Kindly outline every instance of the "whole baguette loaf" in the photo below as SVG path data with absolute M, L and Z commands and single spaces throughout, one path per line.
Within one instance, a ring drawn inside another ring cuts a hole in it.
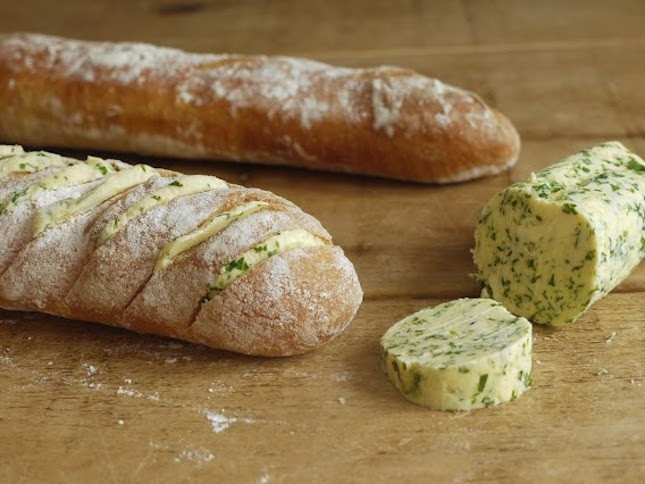
M 43 312 L 70 318 L 87 320 L 202 343 L 208 346 L 252 355 L 283 356 L 307 352 L 334 338 L 351 321 L 363 298 L 355 269 L 319 222 L 290 202 L 271 193 L 228 184 L 214 177 L 188 176 L 143 165 L 132 166 L 121 162 L 90 157 L 84 162 L 44 152 L 25 153 L 20 146 L 0 146 L 0 308 Z
M 145 44 L 85 42 L 35 34 L 0 35 L 0 103 L 4 110 L 0 122 L 0 141 L 39 146 L 53 146 L 133 152 L 152 155 L 290 165 L 315 169 L 348 172 L 424 182 L 456 182 L 501 172 L 515 163 L 521 146 L 516 130 L 507 118 L 487 105 L 475 94 L 443 83 L 407 69 L 386 66 L 362 69 L 337 67 L 308 60 L 285 57 L 195 54 Z

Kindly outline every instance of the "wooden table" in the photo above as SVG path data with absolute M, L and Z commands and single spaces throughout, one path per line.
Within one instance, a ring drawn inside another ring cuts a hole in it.
M 513 403 L 467 413 L 443 413 L 409 404 L 386 379 L 379 368 L 378 340 L 387 327 L 410 312 L 452 298 L 477 295 L 470 253 L 475 218 L 487 199 L 504 186 L 575 151 L 614 138 L 645 155 L 645 36 L 642 32 L 645 9 L 643 0 L 518 2 L 510 0 L 452 2 L 327 1 L 223 2 L 193 0 L 83 1 L 20 0 L 0 3 L 0 31 L 38 31 L 90 39 L 149 41 L 192 50 L 297 55 L 345 65 L 399 64 L 475 91 L 510 116 L 524 138 L 521 160 L 509 174 L 453 186 L 427 186 L 290 169 L 158 160 L 150 162 L 191 172 L 217 174 L 231 181 L 276 191 L 319 218 L 356 265 L 366 299 L 351 327 L 335 341 L 312 354 L 286 359 L 250 358 L 112 328 L 31 314 L 0 312 L 0 482 L 351 482 L 387 481 L 642 482 L 645 477 L 645 395 L 644 380 L 645 266 L 641 265 L 631 277 L 572 326 L 558 329 L 535 326 L 533 389 Z

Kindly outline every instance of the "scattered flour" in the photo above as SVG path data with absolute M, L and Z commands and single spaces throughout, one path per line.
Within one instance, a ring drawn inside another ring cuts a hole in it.
M 217 382 L 213 384 L 208 388 L 208 392 L 211 393 L 217 392 L 218 393 L 225 393 L 234 391 L 234 387 L 229 385 L 227 385 L 221 382 Z
M 228 417 L 223 414 L 210 411 L 206 411 L 205 414 L 207 419 L 211 425 L 211 428 L 214 433 L 219 433 L 227 429 L 234 423 L 239 422 L 249 424 L 257 422 L 254 419 L 246 418 Z
M 87 376 L 90 377 L 95 376 L 98 371 L 98 369 L 93 365 L 86 363 L 85 362 L 82 366 L 85 370 Z
M 231 424 L 235 423 L 238 419 L 234 417 L 226 417 L 225 415 L 212 412 L 207 412 L 206 415 L 208 421 L 210 422 L 213 433 L 219 433 L 229 428 Z
M 209 462 L 215 459 L 215 455 L 207 449 L 200 448 L 198 449 L 190 450 L 186 449 L 181 451 L 174 459 L 175 462 L 185 461 L 202 462 Z
M 140 392 L 135 390 L 127 389 L 121 386 L 120 385 L 116 391 L 117 395 L 125 395 L 131 397 L 138 398 L 142 398 L 144 395 Z
M 258 478 L 257 483 L 258 484 L 266 484 L 270 481 L 270 477 L 268 474 L 264 473 Z

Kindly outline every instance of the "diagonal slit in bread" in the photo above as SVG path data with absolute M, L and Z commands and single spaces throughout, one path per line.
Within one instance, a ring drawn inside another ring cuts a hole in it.
M 34 310 L 204 343 L 212 347 L 256 355 L 281 356 L 306 352 L 335 337 L 351 320 L 363 297 L 354 268 L 318 221 L 288 201 L 269 192 L 230 185 L 214 177 L 188 176 L 140 165 L 133 167 L 119 161 L 90 158 L 85 162 L 65 159 L 61 166 L 0 176 L 0 273 L 0 308 Z M 0 146 L 0 153 L 15 152 L 0 160 L 0 165 L 20 151 Z

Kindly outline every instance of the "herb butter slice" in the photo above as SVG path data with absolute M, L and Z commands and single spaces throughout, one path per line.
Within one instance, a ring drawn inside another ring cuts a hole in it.
M 150 210 L 161 205 L 167 204 L 181 197 L 187 196 L 215 189 L 219 189 L 228 188 L 228 184 L 222 180 L 213 176 L 199 175 L 187 175 L 179 178 L 142 199 L 131 207 L 128 210 L 106 225 L 99 237 L 99 243 L 103 244 L 112 237 L 132 220 Z
M 68 187 L 79 185 L 93 181 L 109 174 L 115 173 L 113 167 L 104 160 L 94 157 L 89 157 L 85 163 L 76 163 L 71 165 L 55 174 L 42 178 L 31 185 L 21 190 L 16 191 L 6 200 L 0 203 L 0 215 L 9 212 L 18 204 L 29 200 L 42 191 L 51 190 L 56 190 Z
M 0 177 L 16 173 L 33 173 L 51 167 L 65 166 L 65 162 L 61 156 L 56 154 L 43 151 L 34 152 L 10 154 L 0 160 Z
M 469 299 L 465 298 L 445 303 L 432 308 L 424 309 L 405 318 L 390 328 L 381 339 L 382 365 L 387 376 L 407 399 L 422 406 L 440 410 L 466 410 L 487 407 L 515 399 L 531 386 L 532 327 L 526 319 L 512 315 L 499 303 L 490 299 Z
M 490 200 L 479 217 L 475 234 L 474 260 L 479 269 L 478 278 L 484 285 L 483 295 L 500 301 L 512 312 L 539 323 L 561 325 L 573 322 L 592 304 L 603 297 L 629 275 L 645 256 L 645 162 L 618 142 L 609 142 L 577 153 L 521 182 L 508 187 Z
M 167 244 L 161 252 L 155 267 L 155 272 L 161 271 L 170 265 L 173 260 L 182 253 L 187 251 L 207 240 L 236 221 L 245 218 L 252 214 L 269 207 L 269 203 L 258 201 L 253 201 L 242 204 L 224 212 L 218 214 L 210 218 L 204 222 L 193 231 L 176 238 Z
M 0 145 L 0 158 L 12 156 L 19 155 L 24 153 L 24 149 L 19 145 Z
M 48 206 L 38 212 L 34 219 L 34 238 L 50 227 L 64 222 L 70 218 L 93 209 L 105 201 L 142 183 L 159 173 L 153 168 L 142 163 L 133 167 L 105 177 L 103 182 L 97 187 L 78 198 L 65 199 Z
M 235 280 L 253 269 L 275 255 L 299 248 L 322 246 L 328 243 L 319 237 L 303 229 L 295 229 L 277 233 L 270 237 L 260 244 L 248 250 L 240 257 L 234 260 L 224 262 L 216 279 L 208 284 L 207 294 L 203 301 L 208 301 L 218 294 Z

